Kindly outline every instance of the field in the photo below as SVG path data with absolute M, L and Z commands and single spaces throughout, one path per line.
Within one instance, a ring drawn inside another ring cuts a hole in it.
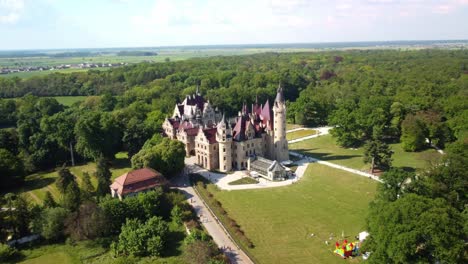
M 221 203 L 230 216 L 235 219 L 244 231 L 247 237 L 251 239 L 255 247 L 249 251 L 259 263 L 341 263 L 345 261 L 333 254 L 335 239 L 341 239 L 342 231 L 348 240 L 352 240 L 359 232 L 364 230 L 368 203 L 373 199 L 376 189 L 376 182 L 360 176 L 318 164 L 310 164 L 303 178 L 297 183 L 290 186 L 278 188 L 235 191 L 220 191 L 209 185 L 210 190 Z M 331 232 L 335 237 L 330 240 L 330 245 L 325 245 L 325 240 L 329 240 Z M 358 263 L 358 259 L 346 261 L 352 263 Z
M 289 149 L 295 151 L 301 152 L 315 158 L 327 161 L 359 170 L 369 170 L 370 165 L 363 162 L 363 148 L 352 149 L 339 147 L 331 135 L 325 135 L 319 137 L 303 141 L 297 143 L 289 144 Z M 389 145 L 394 152 L 393 157 L 393 166 L 400 167 L 404 167 L 409 170 L 415 170 L 424 168 L 428 166 L 430 162 L 440 158 L 441 155 L 433 149 L 429 149 L 419 152 L 404 152 L 400 143 L 394 143 Z
M 61 195 L 55 184 L 55 181 L 58 176 L 57 172 L 59 168 L 52 171 L 35 173 L 26 177 L 24 186 L 20 189 L 12 191 L 15 193 L 24 193 L 29 196 L 31 201 L 37 204 L 42 204 L 43 199 L 45 198 L 46 192 L 50 192 L 56 201 L 61 200 Z M 116 156 L 117 159 L 113 162 L 111 169 L 112 175 L 112 180 L 130 170 L 131 168 L 127 155 L 124 153 L 118 153 Z M 97 180 L 93 175 L 95 171 L 95 162 L 90 162 L 86 164 L 70 167 L 70 171 L 75 175 L 78 183 L 80 185 L 82 181 L 83 173 L 87 172 L 90 174 L 92 183 L 96 188 L 97 184 Z
M 52 97 L 54 98 L 61 104 L 66 106 L 70 106 L 76 102 L 83 101 L 88 97 L 86 96 L 55 96 L 57 97 Z
M 24 78 L 28 78 L 34 76 L 40 76 L 47 75 L 53 73 L 66 73 L 81 72 L 85 72 L 91 69 L 70 68 L 67 69 L 61 69 L 50 71 L 52 70 L 40 71 L 20 72 L 1 75 L 0 76 L 1 77 L 10 78 L 15 77 Z M 110 69 L 107 67 L 103 67 L 105 68 L 94 68 L 91 70 L 98 70 L 102 71 Z
M 309 136 L 314 135 L 317 133 L 316 130 L 297 130 L 299 131 L 290 132 L 286 134 L 287 141 L 288 140 L 293 140 L 295 139 Z

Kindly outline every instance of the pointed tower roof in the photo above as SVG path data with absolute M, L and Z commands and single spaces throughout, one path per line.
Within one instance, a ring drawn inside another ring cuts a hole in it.
M 282 102 L 280 103 L 284 103 L 285 99 L 284 101 L 283 88 L 282 89 L 281 84 L 279 84 L 276 97 L 275 99 L 275 103 Z
M 218 129 L 222 129 L 223 127 L 225 128 L 226 126 L 225 115 L 224 112 L 220 121 L 217 126 Z

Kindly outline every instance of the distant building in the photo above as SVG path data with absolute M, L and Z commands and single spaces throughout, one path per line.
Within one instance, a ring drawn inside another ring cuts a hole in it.
M 279 167 L 274 167 L 278 170 L 284 170 L 284 166 L 278 163 L 289 160 L 288 144 L 286 138 L 286 107 L 282 88 L 279 86 L 273 106 L 271 108 L 268 99 L 264 105 L 259 105 L 257 100 L 251 107 L 250 111 L 245 103 L 237 117 L 231 119 L 232 122 L 227 122 L 224 115 L 220 114 L 218 110 L 213 108 L 209 101 L 205 102 L 204 98 L 197 90 L 196 94 L 187 96 L 183 102 L 176 104 L 172 117 L 165 120 L 163 124 L 164 133 L 171 139 L 176 139 L 184 143 L 187 156 L 196 156 L 197 164 L 209 170 L 218 170 L 223 172 L 246 169 L 248 168 L 249 159 L 255 160 L 260 156 L 265 160 L 270 158 L 270 162 L 277 161 Z M 277 177 L 271 177 L 271 179 L 280 179 L 284 178 L 282 174 Z M 268 174 L 260 174 L 269 179 Z
M 144 168 L 142 169 L 135 170 L 124 174 L 115 179 L 115 180 L 110 186 L 112 197 L 118 197 L 121 201 L 124 196 L 131 196 L 135 195 L 140 192 L 151 190 L 164 185 L 168 182 L 161 173 L 149 168 Z

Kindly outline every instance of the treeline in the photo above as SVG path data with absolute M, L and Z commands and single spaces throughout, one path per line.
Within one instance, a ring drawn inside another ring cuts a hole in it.
M 119 51 L 117 54 L 117 56 L 157 56 L 158 54 L 159 53 L 147 51 Z
M 71 107 L 65 107 L 52 98 L 41 98 L 30 95 L 15 100 L 9 99 L 0 100 L 1 116 L 0 125 L 7 128 L 0 129 L 0 167 L 2 182 L 0 189 L 8 190 L 15 186 L 21 186 L 24 176 L 35 171 L 52 169 L 61 166 L 65 163 L 71 165 L 73 160 L 78 163 L 95 160 L 102 158 L 112 162 L 119 151 L 124 151 L 128 153 L 129 158 L 136 157 L 132 161 L 133 168 L 151 167 L 161 172 L 167 177 L 177 174 L 183 168 L 185 152 L 183 144 L 160 136 L 161 127 L 164 117 L 158 105 L 153 105 L 148 98 L 141 99 L 124 97 L 114 97 L 108 93 L 102 96 L 90 97 L 86 100 Z

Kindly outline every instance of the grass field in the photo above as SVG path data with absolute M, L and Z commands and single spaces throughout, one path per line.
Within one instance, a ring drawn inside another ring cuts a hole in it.
M 339 147 L 331 135 L 326 135 L 303 141 L 297 143 L 289 144 L 289 149 L 307 154 L 315 158 L 327 161 L 359 170 L 368 170 L 371 165 L 363 163 L 363 148 L 353 149 Z M 393 166 L 400 167 L 404 167 L 409 170 L 415 170 L 424 168 L 428 166 L 430 162 L 442 157 L 435 149 L 429 149 L 419 152 L 404 152 L 400 143 L 394 143 L 389 145 L 394 152 L 393 157 Z
M 352 240 L 359 232 L 364 230 L 365 218 L 368 208 L 368 203 L 374 198 L 376 187 L 376 182 L 360 176 L 318 164 L 311 164 L 300 182 L 286 187 L 267 189 L 232 191 L 220 191 L 209 184 L 210 190 L 221 203 L 230 216 L 238 223 L 245 232 L 246 236 L 251 239 L 255 247 L 249 251 L 259 263 L 344 263 L 341 258 L 333 254 L 335 239 L 340 239 L 343 231 L 348 239 Z M 324 243 L 332 233 L 340 237 L 334 238 L 328 246 Z M 358 258 L 345 262 L 354 263 L 359 262 Z M 313 233 L 314 237 L 309 236 Z
M 47 75 L 53 73 L 66 73 L 81 72 L 85 72 L 91 69 L 83 69 L 69 68 L 67 69 L 62 69 L 50 71 L 51 70 L 43 71 L 39 71 L 21 72 L 13 73 L 2 75 L 0 75 L 0 77 L 10 78 L 14 77 L 27 78 L 34 76 L 40 76 Z M 91 70 L 98 70 L 102 71 L 110 69 L 107 67 L 103 67 L 105 68 L 94 68 Z
M 299 128 L 304 127 L 300 125 L 287 123 L 286 126 L 286 130 L 291 130 L 297 128 Z
M 52 97 L 54 98 L 61 104 L 66 106 L 70 106 L 76 102 L 83 101 L 88 97 L 86 96 L 55 96 L 57 97 Z
M 58 176 L 57 171 L 61 168 L 57 168 L 56 170 L 31 174 L 26 177 L 24 187 L 13 191 L 15 193 L 26 193 L 31 199 L 31 201 L 37 204 L 42 204 L 43 199 L 45 198 L 46 192 L 50 192 L 56 201 L 61 200 L 61 195 L 55 184 L 55 181 Z M 132 169 L 126 153 L 118 153 L 111 169 L 112 175 L 112 180 L 130 170 Z M 75 175 L 79 186 L 82 182 L 83 173 L 87 171 L 90 175 L 92 184 L 96 187 L 97 185 L 97 179 L 93 176 L 96 169 L 95 163 L 91 162 L 86 164 L 70 167 L 71 172 Z
M 305 137 L 313 135 L 314 135 L 318 132 L 316 130 L 312 130 L 306 129 L 308 130 L 300 130 L 292 132 L 287 133 L 286 136 L 287 140 L 293 140 L 299 138 Z
M 248 177 L 245 177 L 228 183 L 230 185 L 237 185 L 250 184 L 254 184 L 258 183 L 258 181 L 252 178 Z

